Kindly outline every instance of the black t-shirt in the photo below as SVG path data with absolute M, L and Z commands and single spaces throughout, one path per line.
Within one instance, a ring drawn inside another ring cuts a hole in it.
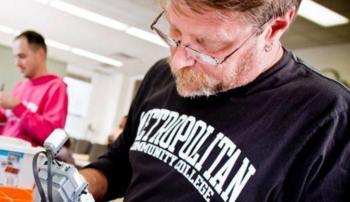
M 283 57 L 278 63 L 247 85 L 208 97 L 184 98 L 178 95 L 173 77 L 165 60 L 161 60 L 153 66 L 147 74 L 133 103 L 129 112 L 128 121 L 124 132 L 113 145 L 110 151 L 90 166 L 102 171 L 109 180 L 108 198 L 124 196 L 126 201 L 179 201 L 183 202 L 196 201 L 240 201 L 244 202 L 265 201 L 348 201 L 350 184 L 349 175 L 350 160 L 349 131 L 349 111 L 350 95 L 347 89 L 340 84 L 321 75 L 307 66 L 290 52 L 285 50 Z

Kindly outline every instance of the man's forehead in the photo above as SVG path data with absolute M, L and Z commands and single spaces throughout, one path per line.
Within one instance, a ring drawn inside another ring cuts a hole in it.
M 185 21 L 189 24 L 201 25 L 202 24 L 208 26 L 216 26 L 216 25 L 220 26 L 225 25 L 229 26 L 242 25 L 246 23 L 245 18 L 246 20 L 246 16 L 244 13 L 237 11 L 238 12 L 233 11 L 221 10 L 213 8 L 206 7 L 198 12 L 194 10 L 188 6 L 180 0 L 179 3 L 172 3 L 178 1 L 172 1 L 164 8 L 165 14 L 170 22 L 174 24 L 177 22 Z
M 203 14 L 192 11 L 191 9 L 187 7 L 182 8 L 181 11 L 170 5 L 165 11 L 165 15 L 169 23 L 180 31 L 186 30 L 193 33 L 197 33 L 205 38 L 221 38 L 224 42 L 226 38 L 227 39 L 232 39 L 233 31 L 237 34 L 240 32 L 240 28 L 242 27 L 242 22 L 239 17 L 239 13 L 231 13 L 230 16 L 226 16 L 223 20 L 223 14 L 213 9 L 208 10 L 206 14 Z
M 238 17 L 241 19 L 246 18 L 246 14 L 242 12 L 238 11 L 234 11 L 227 9 L 221 9 L 210 7 L 207 5 L 202 4 L 202 5 L 199 3 L 190 6 L 183 0 L 169 0 L 167 1 L 163 5 L 163 9 L 167 10 L 170 9 L 177 14 L 189 17 L 198 15 L 199 16 L 205 17 L 209 15 L 210 15 L 210 18 L 216 18 L 222 20 L 232 20 Z M 198 6 L 194 8 L 194 5 Z
M 29 44 L 25 41 L 21 41 L 15 40 L 13 44 L 13 46 L 12 51 L 14 55 L 19 56 L 25 56 L 30 55 L 33 51 L 29 46 Z
M 37 52 L 35 51 L 39 48 L 37 47 L 33 44 L 29 44 L 27 39 L 23 37 L 19 37 L 21 38 L 16 39 L 13 44 L 13 49 L 17 51 L 18 52 Z
M 15 46 L 13 47 L 22 48 L 27 48 L 29 46 L 28 42 L 26 38 L 21 38 L 23 37 L 16 39 L 13 44 Z

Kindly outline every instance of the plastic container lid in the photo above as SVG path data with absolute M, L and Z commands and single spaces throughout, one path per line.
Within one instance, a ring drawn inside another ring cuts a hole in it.
M 0 149 L 11 151 L 21 152 L 29 154 L 35 154 L 40 151 L 42 151 L 45 149 L 42 147 L 32 147 L 30 142 L 28 142 L 24 140 L 16 138 L 4 136 L 0 136 Z

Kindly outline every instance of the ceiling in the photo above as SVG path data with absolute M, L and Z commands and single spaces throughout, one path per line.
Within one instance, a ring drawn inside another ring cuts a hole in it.
M 165 48 L 160 46 L 134 37 L 101 25 L 96 24 L 63 12 L 52 7 L 38 2 L 37 0 L 3 0 L 0 9 L 0 24 L 21 31 L 28 29 L 34 29 L 41 33 L 47 38 L 101 55 L 119 60 L 125 64 L 121 67 L 115 67 L 97 62 L 68 52 L 53 48 L 49 48 L 49 56 L 66 62 L 74 66 L 106 72 L 112 72 L 117 71 L 129 75 L 143 75 L 151 65 L 158 59 L 167 55 L 169 51 Z M 70 0 L 69 3 L 116 20 L 120 21 L 129 25 L 149 31 L 149 24 L 159 12 L 159 8 L 156 0 Z M 350 43 L 350 24 L 329 28 L 324 28 L 302 18 L 298 17 L 293 25 L 284 36 L 283 41 L 288 48 L 296 49 L 308 48 L 318 46 L 324 46 L 337 44 Z M 345 16 L 350 18 L 350 5 L 349 0 L 314 0 Z M 0 32 L 0 44 L 11 46 L 14 35 L 4 33 Z
M 294 23 L 287 32 L 284 36 L 282 40 L 287 47 L 294 49 L 309 48 L 319 46 L 325 46 L 339 44 L 350 43 L 350 24 L 338 26 L 327 28 L 320 26 L 301 17 L 297 17 Z M 313 0 L 324 6 L 350 19 L 350 0 Z

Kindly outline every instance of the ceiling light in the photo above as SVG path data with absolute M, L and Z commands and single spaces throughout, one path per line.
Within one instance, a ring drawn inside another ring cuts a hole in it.
M 0 25 L 0 31 L 8 34 L 12 34 L 16 31 L 15 30 L 9 27 L 2 25 Z
M 140 29 L 135 27 L 128 27 L 128 25 L 110 18 L 104 16 L 79 7 L 62 1 L 60 0 L 54 0 L 49 4 L 53 7 L 60 10 L 76 16 L 107 27 L 112 28 L 119 31 L 124 31 L 128 34 L 133 36 L 153 43 L 164 47 L 168 47 L 158 36 L 149 32 Z M 37 0 L 40 1 L 46 1 L 44 0 Z
M 68 13 L 85 19 L 94 22 L 111 28 L 120 31 L 127 29 L 127 25 L 118 21 L 112 19 L 98 14 L 81 8 L 64 2 L 59 0 L 55 0 L 50 3 L 51 6 L 60 10 Z
M 340 25 L 344 24 L 349 23 L 349 19 L 325 7 L 313 1 L 309 0 L 304 0 L 302 2 L 298 12 L 298 16 L 299 15 L 322 26 L 327 27 Z
M 48 4 L 49 0 L 35 0 L 38 2 L 44 4 Z
M 77 55 L 81 56 L 94 60 L 104 63 L 114 66 L 119 67 L 123 66 L 123 63 L 117 60 L 116 60 L 103 56 L 84 50 L 76 48 L 73 48 L 68 45 L 52 40 L 48 39 L 45 40 L 45 41 L 48 46 L 58 49 L 71 52 Z M 9 34 L 13 34 L 18 35 L 19 33 L 19 31 L 17 31 L 9 27 L 2 25 L 0 25 L 0 32 L 3 32 Z
M 126 32 L 126 33 L 135 37 L 151 42 L 159 45 L 164 47 L 168 47 L 168 46 L 165 42 L 160 39 L 160 37 L 150 32 L 145 31 L 141 29 L 134 27 L 130 27 L 124 31 Z
M 71 47 L 65 44 L 55 41 L 48 39 L 45 40 L 45 41 L 47 45 L 54 48 L 59 49 L 66 51 L 70 51 Z
M 88 58 L 104 63 L 114 66 L 120 67 L 123 66 L 123 63 L 117 60 L 112 59 L 107 57 L 96 54 L 91 52 L 76 48 L 72 48 L 72 53 Z

